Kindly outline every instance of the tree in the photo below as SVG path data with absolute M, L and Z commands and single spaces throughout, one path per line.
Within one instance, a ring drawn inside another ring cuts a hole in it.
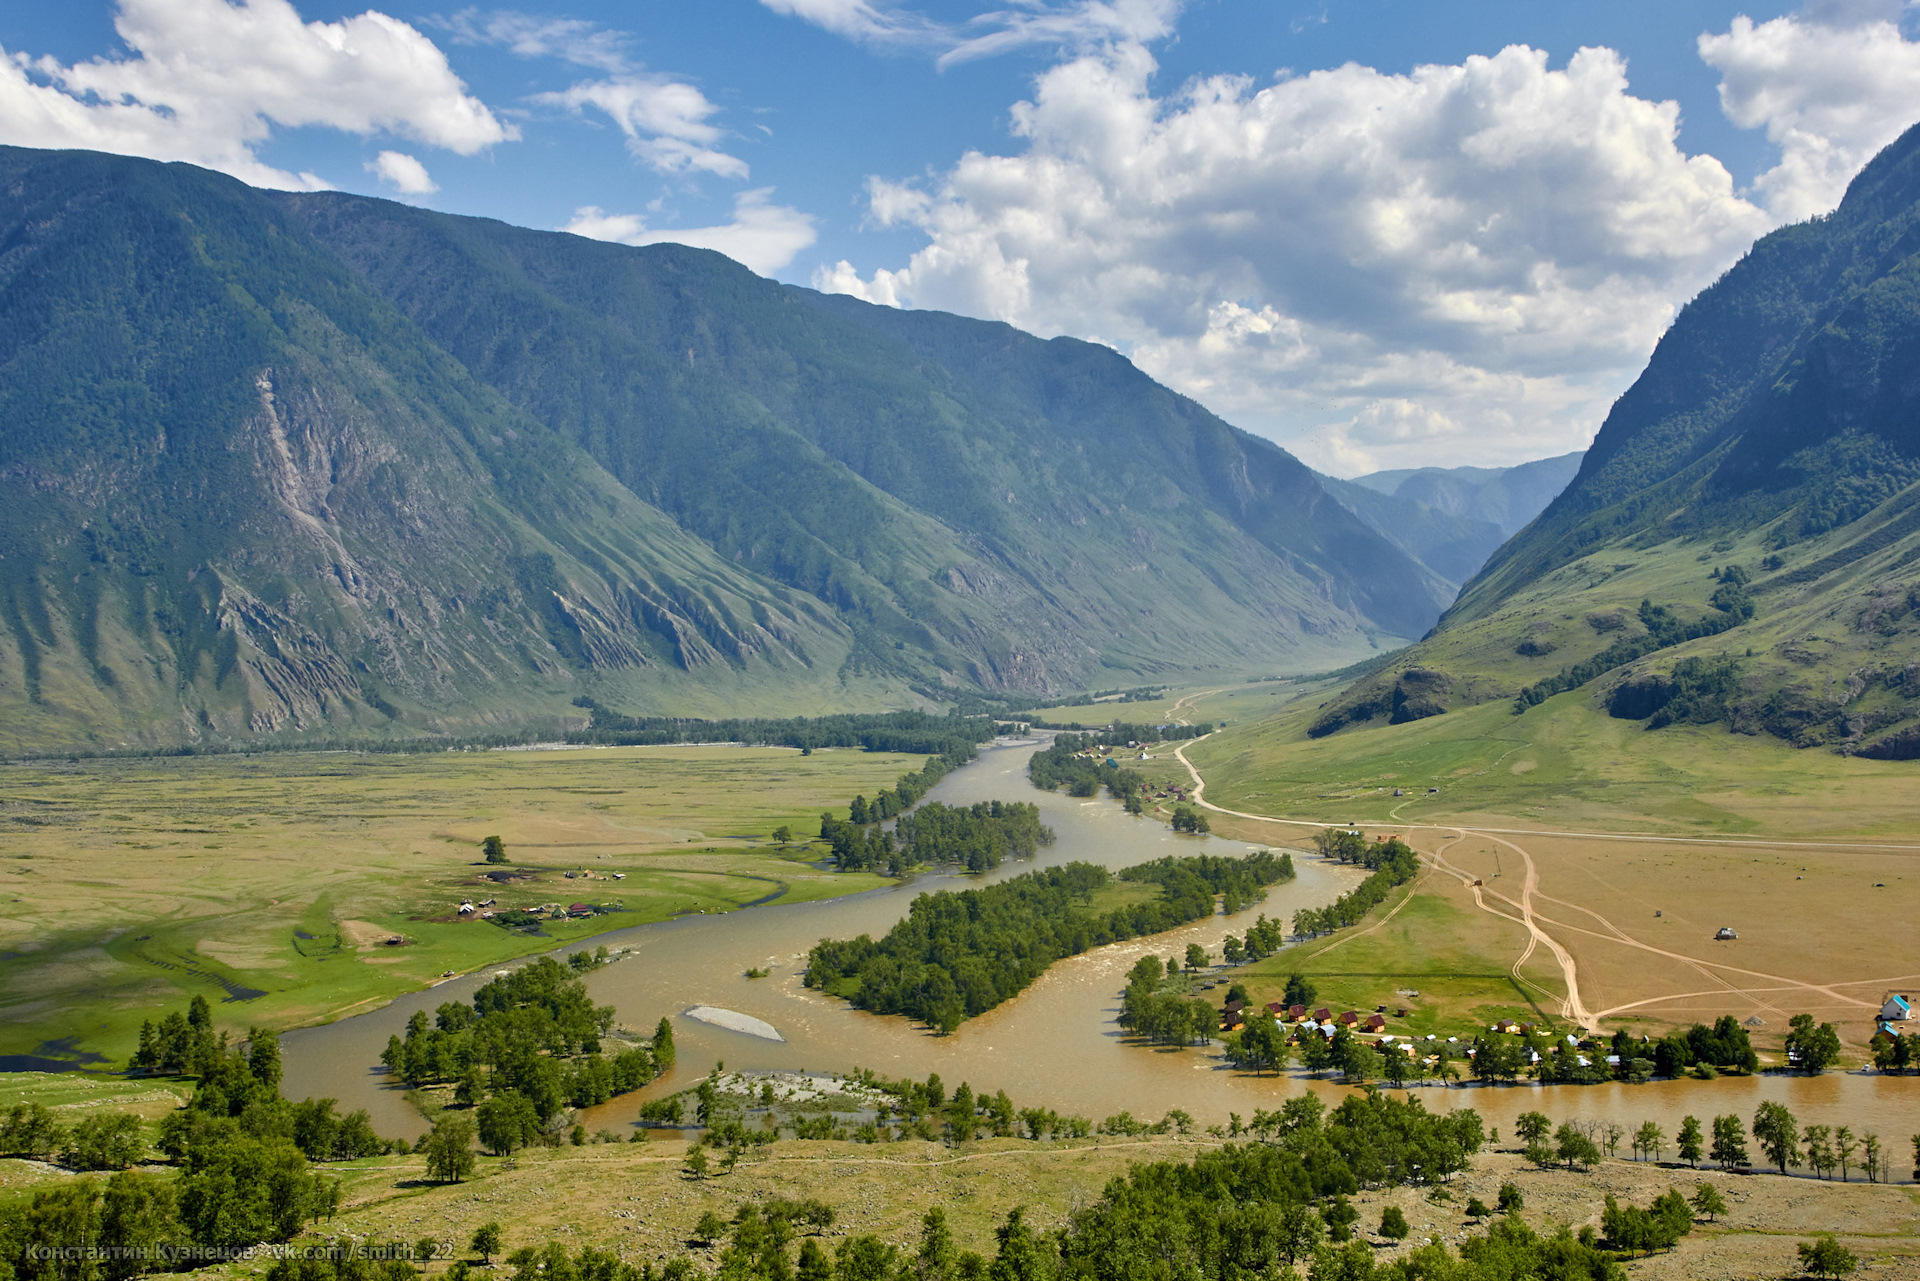
M 1664 1143 L 1664 1135 L 1662 1129 L 1656 1122 L 1648 1121 L 1642 1124 L 1634 1134 L 1633 1143 L 1636 1156 L 1659 1162 L 1661 1149 Z
M 1830 1234 L 1823 1234 L 1814 1241 L 1798 1243 L 1797 1249 L 1802 1268 L 1816 1276 L 1836 1278 L 1853 1273 L 1859 1264 L 1857 1258 Z
M 1746 1131 L 1739 1117 L 1733 1113 L 1714 1117 L 1709 1156 L 1725 1170 L 1746 1165 L 1749 1159 L 1746 1144 Z
M 1198 971 L 1207 967 L 1209 963 L 1208 955 L 1204 948 L 1198 943 L 1189 943 L 1185 952 L 1185 967 L 1190 972 Z
M 482 839 L 481 846 L 485 861 L 490 864 L 506 864 L 510 862 L 502 840 L 498 835 L 490 835 Z
M 1858 1147 L 1858 1139 L 1849 1127 L 1841 1126 L 1834 1133 L 1833 1151 L 1841 1172 L 1842 1182 L 1849 1180 L 1849 1167 L 1852 1156 Z
M 1687 1160 L 1691 1167 L 1697 1168 L 1698 1159 L 1704 1154 L 1702 1128 L 1698 1119 L 1692 1115 L 1684 1116 L 1677 1139 L 1678 1151 L 1681 1158 Z
M 833 1281 L 833 1262 L 815 1239 L 808 1238 L 801 1243 L 796 1273 L 796 1281 Z
M 491 1255 L 503 1248 L 504 1237 L 501 1225 L 496 1221 L 488 1221 L 475 1230 L 470 1241 L 469 1249 L 481 1254 L 484 1266 L 491 1266 Z
M 701 1214 L 693 1229 L 693 1240 L 704 1246 L 709 1246 L 727 1232 L 727 1221 L 710 1208 Z
M 1522 1114 L 1517 1120 L 1514 1128 L 1516 1133 L 1524 1143 L 1530 1145 L 1538 1143 L 1549 1135 L 1553 1129 L 1552 1121 L 1545 1115 L 1537 1111 L 1530 1111 Z
M 1831 1126 L 1810 1124 L 1804 1128 L 1802 1135 L 1805 1151 L 1805 1164 L 1814 1171 L 1817 1177 L 1825 1177 L 1826 1172 L 1833 1168 L 1835 1160 L 1831 1144 Z
M 1322 1217 L 1326 1225 L 1329 1240 L 1336 1243 L 1348 1240 L 1354 1223 L 1359 1220 L 1359 1212 L 1343 1194 L 1336 1195 L 1322 1211 Z
M 1712 1222 L 1718 1214 L 1726 1213 L 1729 1207 L 1719 1189 L 1712 1184 L 1702 1181 L 1691 1199 L 1692 1208 Z
M 658 1023 L 650 1045 L 652 1055 L 659 1072 L 664 1075 L 673 1068 L 676 1056 L 672 1026 L 668 1018 L 663 1015 Z
M 1522 1191 L 1516 1183 L 1508 1182 L 1501 1185 L 1498 1195 L 1498 1209 L 1503 1213 L 1511 1213 L 1524 1209 L 1524 1197 Z
M 967 1082 L 963 1081 L 956 1089 L 947 1110 L 951 1133 L 955 1143 L 964 1143 L 972 1140 L 975 1134 L 977 1118 L 977 1106 L 975 1096 Z
M 918 1281 L 947 1281 L 952 1276 L 957 1260 L 957 1253 L 943 1207 L 935 1206 L 923 1216 L 921 1242 L 914 1269 Z
M 532 1102 L 517 1091 L 505 1091 L 486 1100 L 476 1110 L 479 1140 L 498 1156 L 506 1156 L 533 1140 L 540 1133 L 540 1119 Z
M 1793 1114 L 1783 1104 L 1769 1101 L 1762 1103 L 1756 1111 L 1752 1124 L 1753 1137 L 1767 1157 L 1775 1163 L 1782 1174 L 1786 1172 L 1788 1164 L 1797 1154 L 1798 1129 Z
M 1584 1168 L 1597 1164 L 1601 1158 L 1600 1149 L 1590 1136 L 1570 1122 L 1561 1124 L 1555 1133 L 1554 1155 L 1567 1163 L 1569 1170 L 1578 1166 Z
M 459 1182 L 474 1170 L 475 1160 L 472 1148 L 475 1132 L 474 1120 L 464 1115 L 450 1114 L 443 1116 L 435 1125 L 424 1144 L 428 1177 L 444 1182 Z
M 1312 1007 L 1317 997 L 1317 987 L 1298 971 L 1289 975 L 1283 999 L 1289 1006 L 1296 1005 Z
M 1810 1014 L 1793 1015 L 1785 1045 L 1796 1067 L 1809 1074 L 1819 1074 L 1838 1060 L 1842 1048 L 1838 1034 L 1832 1023 L 1822 1023 L 1816 1027 Z
M 791 827 L 787 825 L 781 825 L 772 832 L 771 837 L 783 846 L 790 845 L 793 841 L 793 833 Z
M 1862 1137 L 1862 1164 L 1869 1182 L 1876 1182 L 1882 1166 L 1882 1153 L 1881 1142 L 1877 1133 L 1869 1132 Z
M 62 1163 L 76 1170 L 126 1170 L 138 1162 L 145 1148 L 139 1117 L 127 1112 L 109 1111 L 86 1117 L 75 1125 L 62 1148 Z
M 1403 1211 L 1397 1206 L 1388 1206 L 1382 1213 L 1380 1225 L 1380 1235 L 1393 1240 L 1403 1240 L 1410 1232 L 1410 1228 Z
M 686 1158 L 685 1169 L 697 1181 L 705 1181 L 710 1175 L 710 1165 L 705 1147 L 695 1147 Z
M 278 1092 L 282 1079 L 282 1068 L 278 1037 L 274 1033 L 257 1028 L 249 1029 L 248 1071 L 254 1080 L 271 1092 Z

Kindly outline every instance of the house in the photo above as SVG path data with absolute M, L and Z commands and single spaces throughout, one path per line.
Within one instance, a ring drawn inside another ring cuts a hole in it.
M 1737 932 L 1731 926 L 1723 926 L 1718 930 L 1714 936 L 1715 940 L 1723 941 L 1728 940 L 1733 940 L 1738 938 Z
M 1382 1014 L 1376 1013 L 1369 1016 L 1365 1024 L 1365 1030 L 1372 1032 L 1381 1032 L 1386 1024 L 1386 1019 Z
M 1890 994 L 1879 1013 L 1879 1020 L 1887 1022 L 1907 1021 L 1913 1017 L 1910 1001 L 1904 995 Z
M 1332 1017 L 1330 1009 L 1326 1007 L 1320 1007 L 1314 1011 L 1312 1017 L 1314 1022 L 1319 1023 L 1324 1023 L 1329 1021 Z
M 477 910 L 475 904 L 469 901 L 460 904 L 458 910 L 459 915 L 468 915 L 472 914 Z
M 1337 1021 L 1342 1025 L 1350 1027 L 1356 1025 L 1359 1021 L 1359 1014 L 1351 1009 L 1340 1014 Z
M 595 914 L 595 909 L 590 905 L 583 903 L 574 903 L 567 908 L 567 915 L 574 917 L 589 917 Z
M 1295 1003 L 1288 1007 L 1287 1016 L 1289 1020 L 1297 1023 L 1306 1020 L 1309 1012 L 1303 1004 Z
M 1266 1010 L 1277 1018 L 1283 1017 L 1285 1013 L 1285 1008 L 1280 1002 L 1270 1002 L 1265 1005 Z

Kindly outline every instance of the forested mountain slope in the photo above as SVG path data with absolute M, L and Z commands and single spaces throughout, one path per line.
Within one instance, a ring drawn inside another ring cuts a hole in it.
M 1920 130 L 1909 132 L 1865 167 L 1833 214 L 1772 233 L 1682 311 L 1634 385 L 1619 399 L 1570 485 L 1536 521 L 1496 552 L 1428 639 L 1330 704 L 1314 727 L 1321 735 L 1371 720 L 1416 718 L 1485 699 L 1520 697 L 1520 707 L 1567 689 L 1653 726 L 1685 719 L 1879 756 L 1920 756 L 1920 356 Z
M 1041 691 L 1180 674 L 1327 665 L 1428 626 L 1451 593 L 1438 579 L 1339 506 L 1298 461 L 1153 383 L 1109 349 L 936 314 L 892 312 L 765 281 L 716 254 L 674 246 L 632 249 L 347 196 L 267 194 L 191 166 L 0 147 L 0 750 L 226 741 L 256 735 L 482 732 L 573 715 L 576 696 L 634 713 L 790 712 L 922 702 L 968 689 Z

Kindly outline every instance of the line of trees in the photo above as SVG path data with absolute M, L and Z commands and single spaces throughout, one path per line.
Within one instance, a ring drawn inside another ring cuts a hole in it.
M 1369 843 L 1356 833 L 1324 828 L 1315 838 L 1322 851 L 1345 862 L 1356 863 L 1373 870 L 1372 876 L 1325 908 L 1304 908 L 1293 916 L 1293 932 L 1304 939 L 1356 924 L 1395 888 L 1415 878 L 1420 866 L 1417 854 L 1397 836 Z
M 1168 858 L 1122 870 L 1119 879 L 1161 887 L 1154 899 L 1099 912 L 1091 909 L 1092 896 L 1113 879 L 1104 868 L 1079 862 L 1033 872 L 984 888 L 919 895 L 904 918 L 883 939 L 823 940 L 810 951 L 805 982 L 877 1013 L 907 1015 L 946 1031 L 1019 993 L 1056 960 L 1111 942 L 1167 930 L 1214 913 L 1217 896 L 1236 906 L 1250 902 L 1260 888 L 1293 877 L 1291 856 L 1260 851 L 1245 858 Z
M 622 715 L 599 706 L 585 696 L 575 702 L 590 711 L 589 729 L 568 736 L 569 742 L 621 745 L 727 742 L 787 746 L 809 751 L 828 747 L 942 756 L 963 750 L 970 754 L 996 734 L 992 716 L 951 713 L 940 715 L 917 711 L 859 714 L 841 714 L 815 718 L 747 718 L 716 720 Z

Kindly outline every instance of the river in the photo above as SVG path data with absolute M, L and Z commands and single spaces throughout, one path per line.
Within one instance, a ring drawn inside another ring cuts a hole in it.
M 1299 907 L 1324 904 L 1357 883 L 1363 873 L 1295 850 L 1296 880 L 1273 888 L 1260 905 L 1149 938 L 1108 946 L 1059 963 L 1018 997 L 940 1037 L 902 1018 L 869 1015 L 801 985 L 805 953 L 819 938 L 885 933 L 920 892 L 978 884 L 982 878 L 924 874 L 898 886 L 833 900 L 688 918 L 608 933 L 587 943 L 630 952 L 585 980 L 595 1001 L 613 1004 L 626 1026 L 649 1030 L 662 1014 L 672 1015 L 678 1054 L 675 1072 L 641 1092 L 593 1109 L 583 1118 L 590 1128 L 626 1129 L 642 1100 L 693 1085 L 717 1061 L 731 1069 L 848 1071 L 861 1066 L 892 1077 L 939 1074 L 950 1089 L 965 1079 L 978 1091 L 1004 1089 L 1019 1106 L 1041 1106 L 1098 1120 L 1124 1110 L 1148 1120 L 1180 1107 L 1205 1126 L 1276 1105 L 1289 1094 L 1311 1089 L 1335 1103 L 1347 1087 L 1294 1074 L 1254 1078 L 1230 1070 L 1213 1049 L 1158 1050 L 1127 1043 L 1114 1020 L 1127 971 L 1142 954 L 1178 955 L 1196 941 L 1217 958 L 1224 935 L 1243 932 L 1260 912 L 1287 921 Z M 1655 1120 L 1672 1136 L 1683 1115 L 1751 1114 L 1762 1099 L 1785 1102 L 1801 1120 L 1878 1132 L 1895 1167 L 1904 1170 L 1908 1136 L 1920 1127 L 1920 1078 L 1833 1072 L 1813 1079 L 1778 1076 L 1595 1086 L 1424 1087 L 1417 1091 L 1431 1107 L 1473 1106 L 1505 1134 L 1521 1111 L 1616 1122 L 1630 1128 Z M 1035 801 L 1058 838 L 1032 861 L 1005 864 L 986 881 L 1079 859 L 1117 869 L 1174 852 L 1242 853 L 1253 847 L 1217 838 L 1174 835 L 1159 821 L 1128 816 L 1108 798 L 1082 800 L 1032 789 L 1024 772 L 1036 742 L 998 742 L 934 788 L 927 798 L 955 805 L 996 798 Z M 284 1088 L 291 1098 L 334 1096 L 345 1109 L 367 1107 L 380 1133 L 418 1135 L 425 1123 L 384 1078 L 378 1054 L 414 1012 L 468 997 L 495 972 L 489 969 L 400 999 L 382 1009 L 283 1036 Z M 746 1013 L 775 1027 L 786 1040 L 778 1043 L 685 1018 L 682 1011 L 703 1004 Z M 769 978 L 747 979 L 748 968 L 769 969 Z

